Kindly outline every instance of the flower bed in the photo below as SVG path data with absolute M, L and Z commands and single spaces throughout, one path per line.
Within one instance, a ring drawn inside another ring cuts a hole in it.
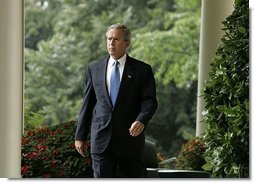
M 22 138 L 22 165 L 21 174 L 23 178 L 68 178 L 75 177 L 79 178 L 84 177 L 92 177 L 91 159 L 89 153 L 90 149 L 89 144 L 87 141 L 86 152 L 86 157 L 84 158 L 80 155 L 79 155 L 75 149 L 74 142 L 74 137 L 76 126 L 76 121 L 70 121 L 62 124 L 50 127 L 39 128 L 32 130 L 27 131 Z
M 176 169 L 189 170 L 197 170 L 201 171 L 203 170 L 202 167 L 205 163 L 205 159 L 204 159 L 203 155 L 205 151 L 205 144 L 202 138 L 196 137 L 195 137 L 183 145 L 182 144 L 181 150 L 178 156 L 176 161 L 175 166 Z

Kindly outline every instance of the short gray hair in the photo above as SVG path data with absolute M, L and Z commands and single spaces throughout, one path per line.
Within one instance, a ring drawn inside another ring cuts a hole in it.
M 116 24 L 110 25 L 107 30 L 106 33 L 106 38 L 108 34 L 108 32 L 112 29 L 119 29 L 123 30 L 124 34 L 124 40 L 126 41 L 130 41 L 131 39 L 131 32 L 129 28 L 123 24 L 117 23 Z

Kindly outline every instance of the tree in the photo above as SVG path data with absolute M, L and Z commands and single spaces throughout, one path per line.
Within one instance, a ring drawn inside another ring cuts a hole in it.
M 155 67 L 156 79 L 166 85 L 167 84 L 174 80 L 178 87 L 189 87 L 193 82 L 197 80 L 197 69 L 199 45 L 200 5 L 200 0 L 190 1 L 185 1 L 182 0 L 175 2 L 175 12 L 164 12 L 162 19 L 164 29 L 160 30 L 156 29 L 146 33 L 142 32 L 137 34 L 134 39 L 134 45 L 131 54 L 141 59 L 146 60 Z M 154 24 L 156 23 L 151 23 L 157 20 L 152 19 L 149 24 Z
M 60 1 L 56 0 L 49 2 L 45 0 L 25 0 L 25 46 L 26 48 L 37 49 L 37 44 L 42 40 L 46 40 L 51 38 L 54 34 L 53 28 L 54 24 L 54 18 L 60 10 L 61 6 L 60 5 Z M 26 16 L 28 15 L 33 15 L 31 16 Z

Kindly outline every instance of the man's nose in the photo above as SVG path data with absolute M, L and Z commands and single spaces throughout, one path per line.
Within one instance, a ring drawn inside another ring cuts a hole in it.
M 114 45 L 115 41 L 113 39 L 111 40 L 110 41 L 110 45 Z

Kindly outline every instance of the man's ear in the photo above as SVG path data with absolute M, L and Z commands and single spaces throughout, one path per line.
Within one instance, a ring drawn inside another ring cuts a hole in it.
M 127 47 L 128 48 L 129 48 L 131 41 L 129 39 L 126 43 Z

